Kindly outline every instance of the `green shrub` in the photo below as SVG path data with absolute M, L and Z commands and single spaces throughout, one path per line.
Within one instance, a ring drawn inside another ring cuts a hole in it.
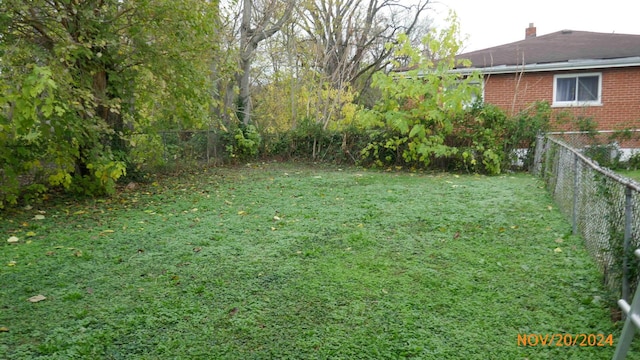
M 626 165 L 629 170 L 636 170 L 640 169 L 640 152 L 636 152 L 631 155 L 627 161 Z
M 258 154 L 262 140 L 261 136 L 257 129 L 254 125 L 245 125 L 241 123 L 235 128 L 230 130 L 223 138 L 225 142 L 225 148 L 229 157 L 236 160 L 241 160 L 241 161 L 255 158 Z
M 601 166 L 606 167 L 612 169 L 616 169 L 620 167 L 620 159 L 621 153 L 617 144 L 612 143 L 610 144 L 598 144 L 586 147 L 585 147 L 583 151 L 584 155 L 598 163 Z
M 502 171 L 505 160 L 508 156 L 504 144 L 508 128 L 508 119 L 504 111 L 495 106 L 486 104 L 477 103 L 462 116 L 454 121 L 456 130 L 447 138 L 447 144 L 459 150 L 449 160 L 454 163 L 450 166 L 456 169 L 464 168 L 467 172 L 477 172 L 491 174 L 498 174 Z

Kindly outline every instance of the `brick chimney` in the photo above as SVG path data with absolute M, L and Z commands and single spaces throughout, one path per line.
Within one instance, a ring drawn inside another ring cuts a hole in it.
M 529 27 L 525 29 L 525 39 L 531 38 L 537 36 L 536 31 L 536 27 L 534 27 L 534 23 L 529 23 Z

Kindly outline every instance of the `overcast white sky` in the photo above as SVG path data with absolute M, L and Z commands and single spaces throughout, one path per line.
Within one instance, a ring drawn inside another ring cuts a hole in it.
M 611 33 L 640 34 L 640 0 L 606 0 L 602 1 L 582 0 L 432 0 L 433 16 L 437 27 L 446 18 L 450 8 L 457 13 L 460 22 L 462 33 L 469 36 L 463 52 L 467 52 L 504 44 L 524 39 L 526 26 L 533 22 L 539 36 L 565 29 Z

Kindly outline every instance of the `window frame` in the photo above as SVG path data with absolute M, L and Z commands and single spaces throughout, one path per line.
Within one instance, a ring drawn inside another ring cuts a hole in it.
M 591 72 L 589 73 L 581 73 L 559 74 L 554 74 L 553 85 L 553 96 L 552 107 L 572 107 L 595 106 L 602 106 L 602 72 Z M 578 96 L 577 91 L 579 88 L 577 82 L 580 77 L 593 77 L 598 76 L 598 97 L 596 100 L 582 101 L 577 100 Z M 558 88 L 558 79 L 566 79 L 569 78 L 574 78 L 576 82 L 576 89 L 575 100 L 569 101 L 558 101 L 556 100 Z
M 462 104 L 462 108 L 465 110 L 471 109 L 476 102 L 484 103 L 485 95 L 485 80 L 484 76 L 477 81 L 470 81 L 468 85 L 475 87 L 478 87 L 480 91 L 475 99 L 471 99 L 471 101 Z M 455 87 L 459 86 L 466 78 L 466 77 L 462 79 L 458 79 L 455 83 Z

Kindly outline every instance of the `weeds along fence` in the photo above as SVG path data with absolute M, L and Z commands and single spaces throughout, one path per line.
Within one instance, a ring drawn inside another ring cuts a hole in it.
M 638 284 L 638 266 L 632 251 L 640 247 L 640 184 L 630 179 L 626 178 L 599 164 L 593 157 L 601 159 L 601 163 L 619 160 L 622 152 L 619 143 L 613 142 L 607 133 L 598 133 L 574 132 L 572 133 L 554 133 L 538 136 L 533 171 L 543 179 L 561 211 L 570 219 L 573 227 L 573 233 L 581 235 L 584 239 L 587 249 L 596 261 L 603 274 L 604 283 L 618 299 L 623 298 L 629 302 Z
M 153 168 L 159 165 L 180 166 L 189 166 L 195 164 L 207 164 L 216 165 L 237 160 L 242 160 L 242 154 L 233 142 L 233 136 L 213 130 L 183 130 L 181 131 L 161 131 L 153 135 L 145 134 L 137 134 L 132 136 L 135 145 L 132 149 L 134 158 L 149 165 Z M 296 159 L 315 161 L 330 161 L 340 163 L 355 163 L 362 143 L 368 140 L 367 136 L 358 134 L 337 132 L 307 132 L 303 130 L 279 134 L 262 134 L 260 143 L 258 147 L 258 156 L 285 160 Z

